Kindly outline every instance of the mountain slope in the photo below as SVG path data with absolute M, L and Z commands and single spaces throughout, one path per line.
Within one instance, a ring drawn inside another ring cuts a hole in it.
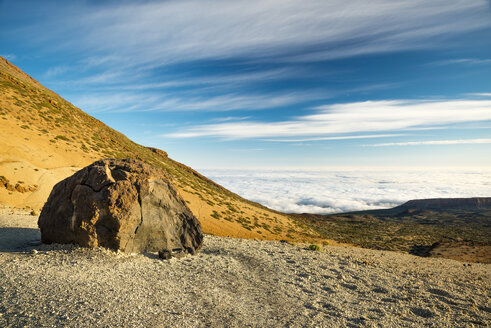
M 42 207 L 54 184 L 81 168 L 101 158 L 136 158 L 166 170 L 172 178 L 174 183 L 192 211 L 201 222 L 205 232 L 225 236 L 252 238 L 309 240 L 317 237 L 316 233 L 288 216 L 266 208 L 256 203 L 250 202 L 227 190 L 188 167 L 169 158 L 164 151 L 139 145 L 77 108 L 24 73 L 5 59 L 0 57 L 0 203 L 18 207 L 29 207 L 38 209 Z

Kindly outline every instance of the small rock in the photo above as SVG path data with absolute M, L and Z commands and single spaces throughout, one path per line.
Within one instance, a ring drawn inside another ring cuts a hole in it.
M 5 184 L 5 188 L 9 191 L 14 191 L 14 186 L 8 182 L 6 183 Z
M 172 257 L 172 253 L 168 250 L 162 250 L 158 252 L 159 258 L 166 260 L 170 259 Z
M 37 190 L 38 189 L 37 185 L 31 185 L 33 186 L 28 186 L 27 188 L 29 192 L 33 192 Z
M 15 186 L 15 190 L 22 193 L 24 193 L 28 190 L 25 187 L 18 183 Z

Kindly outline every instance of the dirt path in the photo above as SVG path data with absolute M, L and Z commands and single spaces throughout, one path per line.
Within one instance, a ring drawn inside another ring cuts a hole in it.
M 154 254 L 132 255 L 121 254 L 102 249 L 92 250 L 73 246 L 39 245 L 39 232 L 36 227 L 36 218 L 26 213 L 4 208 L 0 210 L 0 327 L 295 327 L 376 327 L 419 326 L 458 327 L 489 326 L 491 322 L 490 286 L 491 282 L 490 266 L 485 264 L 468 265 L 454 260 L 421 258 L 400 253 L 341 247 L 327 247 L 321 252 L 310 251 L 304 245 L 296 246 L 278 242 L 247 240 L 206 236 L 204 247 L 198 255 L 186 257 L 180 260 L 161 261 Z

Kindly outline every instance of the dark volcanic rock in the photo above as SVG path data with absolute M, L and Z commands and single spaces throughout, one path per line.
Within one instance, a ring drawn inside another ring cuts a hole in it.
M 202 245 L 203 236 L 200 224 L 185 204 L 162 170 L 150 166 L 140 161 L 132 160 L 106 159 L 94 163 L 55 185 L 40 215 L 38 223 L 43 243 L 74 243 L 88 247 L 102 246 L 116 250 L 139 253 L 147 251 L 170 251 L 180 249 L 193 255 Z

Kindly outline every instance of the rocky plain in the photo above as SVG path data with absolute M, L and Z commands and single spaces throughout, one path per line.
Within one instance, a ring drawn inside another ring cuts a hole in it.
M 321 251 L 311 251 L 308 244 L 293 244 L 284 242 L 230 238 L 206 235 L 202 249 L 197 255 L 188 255 L 180 259 L 161 260 L 156 253 L 130 254 L 101 248 L 91 249 L 73 245 L 41 244 L 37 222 L 38 218 L 27 211 L 2 206 L 0 213 L 0 327 L 421 327 L 488 327 L 491 322 L 491 306 L 490 297 L 491 273 L 489 264 L 459 262 L 451 259 L 426 258 L 395 252 L 325 245 Z

